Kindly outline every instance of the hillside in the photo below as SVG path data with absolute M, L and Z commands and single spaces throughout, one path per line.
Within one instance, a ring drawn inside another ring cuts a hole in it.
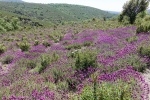
M 101 21 L 98 19 L 80 23 L 73 23 L 69 25 L 64 25 L 51 28 L 45 28 L 19 32 L 9 32 L 4 34 L 0 34 L 0 96 L 1 100 L 94 100 L 94 96 L 97 100 L 150 100 L 148 96 L 149 92 L 149 86 L 143 76 L 141 72 L 145 70 L 149 65 L 149 59 L 150 55 L 146 56 L 144 55 L 150 51 L 149 47 L 150 41 L 150 34 L 143 33 L 139 34 L 135 34 L 136 27 L 132 26 L 128 27 L 123 27 L 116 22 L 112 21 Z M 99 97 L 103 96 L 102 99 Z
M 150 9 L 149 9 L 147 11 L 150 15 Z
M 0 5 L 0 12 L 3 11 L 23 16 L 30 18 L 41 20 L 45 22 L 49 22 L 58 23 L 66 21 L 78 21 L 85 20 L 93 18 L 104 18 L 102 17 L 110 18 L 114 16 L 116 14 L 111 14 L 105 11 L 100 10 L 95 8 L 84 6 L 77 5 L 61 4 L 43 4 L 25 3 L 3 2 L 1 2 Z
M 21 0 L 0 0 L 0 1 L 7 2 L 24 2 Z
M 110 13 L 119 15 L 121 12 L 117 11 L 107 11 Z

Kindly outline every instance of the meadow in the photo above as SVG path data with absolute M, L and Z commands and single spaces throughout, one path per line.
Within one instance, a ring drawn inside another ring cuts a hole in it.
M 63 25 L 58 25 L 51 28 L 42 28 L 25 31 L 6 32 L 6 33 L 0 35 L 0 98 L 3 100 L 149 100 L 149 86 L 143 74 L 149 65 L 150 51 L 150 36 L 148 32 L 136 33 L 137 26 L 125 25 L 127 26 L 121 24 L 116 21 L 106 21 L 95 19 L 80 22 L 74 22 Z

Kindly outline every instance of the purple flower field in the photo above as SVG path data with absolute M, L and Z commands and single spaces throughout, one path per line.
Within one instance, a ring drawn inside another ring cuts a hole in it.
M 42 30 L 37 33 L 33 31 L 21 33 L 8 33 L 0 35 L 0 40 L 3 45 L 0 49 L 0 52 L 2 47 L 6 48 L 4 52 L 0 53 L 0 98 L 3 100 L 150 100 L 149 96 L 150 92 L 149 83 L 144 79 L 143 72 L 149 67 L 150 57 L 150 37 L 149 33 L 142 33 L 136 34 L 136 27 L 131 26 L 129 27 L 125 27 L 112 29 L 102 30 L 96 30 L 88 29 L 75 33 L 71 30 L 69 31 L 59 32 L 55 33 L 48 29 Z

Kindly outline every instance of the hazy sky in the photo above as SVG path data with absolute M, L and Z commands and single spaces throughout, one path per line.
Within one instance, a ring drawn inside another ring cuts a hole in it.
M 23 1 L 35 3 L 62 3 L 75 4 L 84 5 L 93 7 L 98 8 L 102 10 L 115 11 L 122 11 L 122 7 L 125 2 L 129 0 L 23 0 Z

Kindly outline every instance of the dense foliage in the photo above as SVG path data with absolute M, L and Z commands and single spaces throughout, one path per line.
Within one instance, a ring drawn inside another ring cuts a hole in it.
M 131 26 L 129 27 L 124 27 L 121 24 L 114 21 L 106 21 L 95 19 L 81 22 L 77 22 L 67 23 L 64 25 L 60 25 L 56 27 L 39 29 L 27 31 L 17 32 L 9 32 L 4 34 L 0 34 L 0 40 L 2 44 L 0 48 L 1 52 L 0 59 L 0 97 L 4 100 L 10 99 L 19 100 L 23 99 L 28 100 L 38 99 L 45 100 L 95 100 L 99 99 L 106 100 L 110 100 L 110 98 L 113 100 L 140 100 L 144 97 L 144 100 L 148 100 L 149 88 L 147 82 L 143 76 L 141 72 L 143 72 L 149 64 L 149 55 L 148 57 L 149 49 L 143 44 L 149 44 L 149 34 L 136 34 L 136 27 Z
M 124 17 L 124 16 L 128 16 L 129 18 L 130 25 L 131 24 L 132 24 L 135 22 L 136 18 L 136 17 L 139 13 L 144 11 L 148 8 L 149 2 L 149 0 L 131 0 L 127 2 L 126 2 L 123 7 L 123 10 L 119 17 L 119 21 L 122 21 Z
M 7 2 L 24 2 L 21 0 L 0 0 L 0 1 Z
M 116 15 L 94 8 L 85 6 L 74 5 L 64 4 L 46 4 L 48 5 L 39 4 L 21 3 L 0 2 L 0 11 L 5 11 L 10 13 L 19 15 L 24 16 L 29 18 L 41 20 L 41 21 L 46 23 L 49 24 L 52 22 L 55 23 L 61 23 L 67 21 L 78 21 L 90 19 L 95 18 L 104 18 L 102 17 L 110 18 Z
M 52 17 L 56 17 L 54 22 L 59 22 L 57 15 L 59 10 L 59 14 L 65 15 L 64 19 L 69 18 L 66 20 L 79 20 L 78 18 L 88 19 L 87 16 L 91 17 L 91 13 L 86 16 L 82 16 L 78 12 L 80 10 L 86 13 L 85 9 L 91 11 L 95 17 L 99 14 L 94 15 L 97 10 L 89 10 L 92 8 L 74 5 L 59 4 L 55 5 L 56 4 L 49 5 L 21 3 L 4 3 L 0 4 L 0 8 L 4 4 L 9 5 L 9 7 L 1 8 L 6 10 L 0 14 L 1 16 L 3 27 L 9 23 L 8 27 L 4 27 L 10 29 L 18 30 L 19 24 L 25 30 L 19 31 L 7 30 L 6 34 L 0 34 L 0 99 L 5 100 L 149 100 L 150 89 L 148 79 L 143 75 L 150 63 L 150 42 L 149 25 L 147 28 L 144 23 L 149 21 L 149 16 L 144 12 L 139 13 L 136 17 L 135 26 L 131 26 L 129 16 L 123 16 L 123 24 L 114 19 L 108 20 L 104 15 L 102 20 L 92 17 L 92 19 L 76 22 L 71 21 L 53 25 L 53 27 L 44 28 L 44 27 L 28 30 L 22 25 L 31 21 L 30 25 L 36 26 L 36 24 L 41 25 L 38 23 L 33 23 L 29 17 L 36 17 L 44 22 L 48 20 L 53 21 L 46 12 L 45 14 L 45 9 L 49 8 L 54 13 Z M 73 13 L 67 10 L 74 8 Z M 7 17 L 3 16 L 4 12 L 6 13 Z M 17 17 L 11 17 L 13 13 Z M 136 31 L 143 25 L 140 31 Z M 16 6 L 16 9 L 10 9 Z M 6 12 L 10 10 L 10 14 Z M 74 16 L 76 13 L 78 16 Z M 67 17 L 69 16 L 73 16 L 75 17 Z M 46 11 L 49 12 L 49 9 Z
M 5 17 L 4 18 L 0 18 L 0 33 L 3 32 L 16 30 L 23 28 L 20 26 L 20 22 L 19 19 L 14 17 L 13 18 L 9 18 Z
M 147 16 L 139 18 L 137 18 L 136 23 L 137 21 L 136 25 L 137 23 L 137 33 L 144 32 L 150 32 L 150 16 L 147 15 Z

